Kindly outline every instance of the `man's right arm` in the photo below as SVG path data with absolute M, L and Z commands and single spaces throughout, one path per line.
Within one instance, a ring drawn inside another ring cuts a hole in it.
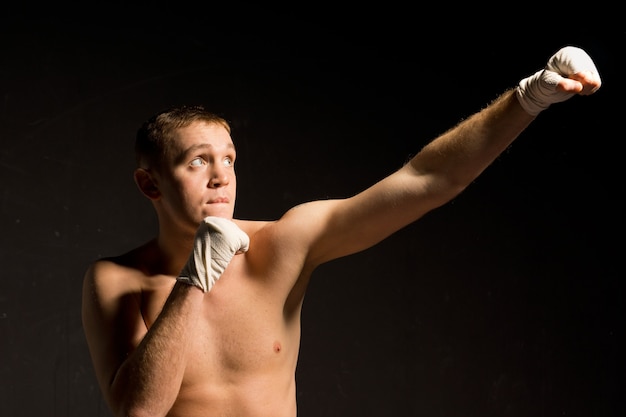
M 140 306 L 141 288 L 131 286 L 125 268 L 110 261 L 98 261 L 89 268 L 84 278 L 82 314 L 83 326 L 96 374 L 103 393 L 111 409 L 119 416 L 164 416 L 174 403 L 180 387 L 186 364 L 186 348 L 194 333 L 204 293 L 196 287 L 180 283 L 175 284 L 158 318 L 148 331 L 142 316 Z

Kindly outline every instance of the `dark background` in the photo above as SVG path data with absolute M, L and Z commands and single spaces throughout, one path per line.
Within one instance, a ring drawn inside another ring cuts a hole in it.
M 90 4 L 89 9 L 5 10 L 0 21 L 0 233 L 0 417 L 58 417 L 109 416 L 97 386 L 81 327 L 80 302 L 82 274 L 91 260 L 128 250 L 154 235 L 156 223 L 151 207 L 132 181 L 134 132 L 150 114 L 174 104 L 204 104 L 232 121 L 238 152 L 239 197 L 235 215 L 240 218 L 275 219 L 291 206 L 311 199 L 350 196 L 395 170 L 430 140 L 543 66 L 552 52 L 569 43 L 585 48 L 597 63 L 605 85 L 593 98 L 576 97 L 547 111 L 461 196 L 370 250 L 320 267 L 312 281 L 304 305 L 301 355 L 297 374 L 299 417 L 364 416 L 488 417 L 573 416 L 624 416 L 624 374 L 623 193 L 623 79 L 624 30 L 596 32 L 527 16 L 526 23 L 498 17 L 494 21 L 458 23 L 465 11 L 443 17 L 386 4 L 374 9 L 301 4 L 295 9 L 237 3 L 191 7 L 181 2 L 164 5 Z

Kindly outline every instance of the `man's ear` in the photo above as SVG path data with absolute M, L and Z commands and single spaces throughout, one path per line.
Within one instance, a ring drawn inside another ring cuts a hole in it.
M 152 200 L 157 200 L 160 196 L 160 192 L 158 188 L 157 184 L 150 172 L 145 169 L 141 168 L 137 168 L 134 172 L 134 179 L 138 187 L 143 194 L 148 198 Z

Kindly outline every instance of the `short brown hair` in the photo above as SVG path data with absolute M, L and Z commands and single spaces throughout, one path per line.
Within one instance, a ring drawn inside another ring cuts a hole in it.
M 135 143 L 135 155 L 137 166 L 146 169 L 153 167 L 159 169 L 164 159 L 171 151 L 171 142 L 174 133 L 177 129 L 185 127 L 196 121 L 204 121 L 211 124 L 218 124 L 224 127 L 230 135 L 231 131 L 229 123 L 222 117 L 205 109 L 203 106 L 196 105 L 194 106 L 181 106 L 169 108 L 156 114 L 144 122 L 137 132 Z

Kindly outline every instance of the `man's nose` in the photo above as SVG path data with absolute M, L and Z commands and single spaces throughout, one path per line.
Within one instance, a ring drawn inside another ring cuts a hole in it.
M 230 181 L 227 169 L 219 164 L 215 164 L 210 171 L 209 186 L 212 187 L 219 187 L 223 186 L 228 185 L 229 181 Z

